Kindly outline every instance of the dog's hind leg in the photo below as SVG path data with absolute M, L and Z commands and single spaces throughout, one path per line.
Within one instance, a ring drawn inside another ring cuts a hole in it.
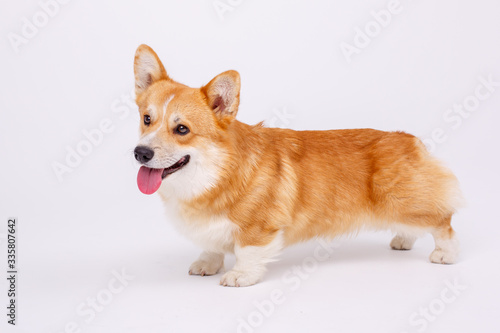
M 397 233 L 392 240 L 390 244 L 391 248 L 395 250 L 411 250 L 417 238 L 415 235 L 413 235 L 405 233 Z
M 217 253 L 205 251 L 200 255 L 199 259 L 192 264 L 189 270 L 189 275 L 199 275 L 203 276 L 207 275 L 213 275 L 218 273 L 224 269 L 224 254 Z
M 445 219 L 443 224 L 435 228 L 432 232 L 435 242 L 435 250 L 431 253 L 430 257 L 430 261 L 434 263 L 445 264 L 452 264 L 456 262 L 458 257 L 459 251 L 459 244 L 457 239 L 455 233 L 450 224 L 451 219 L 451 215 Z

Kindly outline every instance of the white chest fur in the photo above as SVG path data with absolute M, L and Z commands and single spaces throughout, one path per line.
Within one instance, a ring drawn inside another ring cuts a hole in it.
M 171 200 L 164 200 L 168 218 L 172 220 L 179 232 L 206 251 L 220 253 L 234 253 L 234 233 L 238 227 L 225 216 L 215 216 L 199 218 L 194 217 L 183 210 L 181 205 L 175 199 Z

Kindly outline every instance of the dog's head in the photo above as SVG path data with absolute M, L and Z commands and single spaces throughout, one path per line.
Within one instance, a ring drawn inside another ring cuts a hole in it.
M 154 51 L 146 45 L 140 45 L 136 52 L 134 64 L 136 101 L 140 114 L 140 139 L 134 153 L 136 160 L 142 164 L 137 179 L 139 189 L 146 194 L 155 193 L 163 183 L 166 189 L 186 198 L 197 194 L 202 190 L 215 184 L 219 172 L 218 168 L 224 158 L 224 151 L 220 143 L 225 130 L 234 119 L 237 113 L 239 102 L 240 79 L 237 71 L 227 71 L 217 76 L 206 85 L 200 88 L 191 88 L 176 82 L 168 76 L 163 65 Z

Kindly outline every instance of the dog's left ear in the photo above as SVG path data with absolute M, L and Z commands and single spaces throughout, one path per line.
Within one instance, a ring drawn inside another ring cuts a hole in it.
M 239 104 L 240 84 L 240 77 L 239 73 L 233 70 L 229 70 L 220 74 L 210 81 L 208 84 L 201 88 L 201 91 L 205 94 L 209 106 L 214 112 L 218 120 L 224 122 L 224 123 L 232 121 L 236 116 Z

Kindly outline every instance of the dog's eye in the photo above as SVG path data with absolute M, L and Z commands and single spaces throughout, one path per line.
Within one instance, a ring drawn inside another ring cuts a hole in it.
M 175 133 L 182 135 L 185 135 L 189 133 L 190 132 L 189 128 L 183 125 L 178 125 L 175 130 Z
M 144 115 L 144 124 L 146 125 L 150 125 L 151 121 L 151 117 L 148 115 Z

